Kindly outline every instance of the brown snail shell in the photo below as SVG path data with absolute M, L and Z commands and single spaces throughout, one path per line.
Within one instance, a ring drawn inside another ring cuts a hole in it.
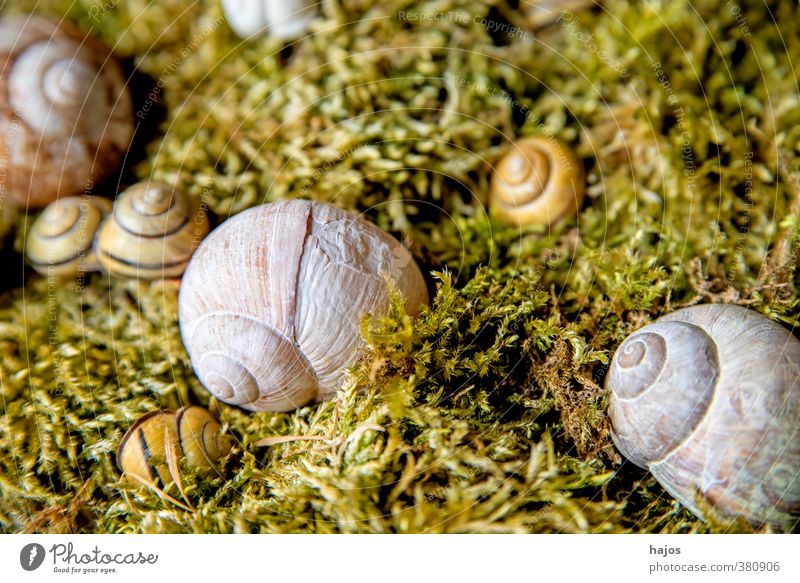
M 576 216 L 585 195 L 585 177 L 582 162 L 569 147 L 553 137 L 535 136 L 522 139 L 513 144 L 510 150 L 499 162 L 493 174 L 490 189 L 490 213 L 510 225 L 519 226 L 538 225 L 548 227 L 562 219 Z
M 229 454 L 233 446 L 233 439 L 222 432 L 221 425 L 208 411 L 200 407 L 183 407 L 177 411 L 154 411 L 139 418 L 123 437 L 117 449 L 117 465 L 128 479 L 152 489 L 161 496 L 175 502 L 165 491 L 168 485 L 174 482 L 184 495 L 178 468 L 178 460 L 183 458 L 188 466 L 201 473 L 211 473 L 217 469 L 217 462 Z
M 97 256 L 103 270 L 113 276 L 126 278 L 155 279 L 177 278 L 182 275 L 194 251 L 210 230 L 206 211 L 183 193 L 165 184 L 154 182 L 144 182 L 133 185 L 120 195 L 115 203 L 113 212 L 100 228 L 95 245 Z
M 42 207 L 59 197 L 82 194 L 96 182 L 116 170 L 130 143 L 134 128 L 132 103 L 121 68 L 100 43 L 67 24 L 58 24 L 38 16 L 20 15 L 0 18 L 0 163 L 6 179 L 0 198 L 22 207 Z
M 335 395 L 344 370 L 353 364 L 363 341 L 358 327 L 364 313 L 382 314 L 389 306 L 389 295 L 384 274 L 391 278 L 405 297 L 408 314 L 417 315 L 421 304 L 428 304 L 428 295 L 424 279 L 408 250 L 380 228 L 328 204 L 296 200 L 263 205 L 240 213 L 222 224 L 201 244 L 186 270 L 179 295 L 179 319 L 183 340 L 200 381 L 217 399 L 255 411 L 285 411 Z
M 743 516 L 755 524 L 769 523 L 780 528 L 792 528 L 800 516 L 800 440 L 797 433 L 800 420 L 800 342 L 783 327 L 756 312 L 741 307 L 715 304 L 686 308 L 667 315 L 629 336 L 615 353 L 606 384 L 609 393 L 609 411 L 615 444 L 623 455 L 638 466 L 648 469 L 664 488 L 696 514 L 700 515 L 695 498 L 700 495 L 722 515 Z
M 99 264 L 92 249 L 95 235 L 103 219 L 111 212 L 112 202 L 106 199 L 92 196 L 61 198 L 49 205 L 34 222 L 27 236 L 25 248 L 28 261 L 35 270 L 44 275 L 65 279 L 78 277 L 81 273 L 99 270 Z

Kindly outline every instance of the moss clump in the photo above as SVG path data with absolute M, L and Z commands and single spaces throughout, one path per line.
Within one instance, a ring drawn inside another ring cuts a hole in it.
M 798 323 L 796 277 L 798 226 L 798 111 L 793 63 L 800 59 L 797 6 L 790 2 L 768 2 L 770 12 L 742 3 L 740 18 L 721 0 L 655 2 L 644 8 L 616 0 L 539 30 L 529 29 L 517 9 L 475 1 L 329 2 L 310 36 L 285 48 L 269 38 L 242 43 L 226 28 L 217 3 L 121 1 L 99 13 L 88 0 L 46 0 L 36 10 L 70 17 L 93 31 L 150 77 L 137 96 L 142 127 L 159 126 L 130 173 L 178 184 L 207 203 L 220 219 L 261 202 L 301 196 L 356 210 L 408 241 L 435 289 L 433 306 L 413 322 L 396 306 L 387 319 L 363 321 L 369 345 L 334 401 L 288 414 L 251 414 L 212 403 L 192 373 L 177 331 L 175 283 L 136 284 L 93 275 L 79 285 L 56 285 L 34 274 L 0 297 L 0 525 L 4 531 L 181 532 L 723 532 L 751 530 L 743 522 L 700 521 L 679 507 L 648 475 L 619 459 L 609 441 L 602 383 L 611 354 L 625 336 L 665 311 L 691 303 L 719 301 L 745 304 L 792 326 Z M 143 412 L 186 404 L 210 405 L 240 441 L 219 479 L 184 479 L 197 512 L 166 506 L 154 495 L 121 485 L 112 455 L 121 435 Z M 483 203 L 492 166 L 511 138 L 550 133 L 576 146 L 588 171 L 589 195 L 578 219 L 545 232 L 512 229 L 488 220 Z M 487 30 L 481 19 L 518 26 L 525 34 L 510 36 Z M 400 12 L 465 15 L 432 20 L 400 18 Z M 28 10 L 34 3 L 17 0 L 3 4 L 3 11 Z M 264 448 L 256 442 L 278 436 L 292 439 Z M 19 256 L 7 260 L 9 272 L 20 269 Z

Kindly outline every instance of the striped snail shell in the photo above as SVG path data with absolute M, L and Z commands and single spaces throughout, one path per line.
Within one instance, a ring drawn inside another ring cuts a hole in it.
M 517 226 L 537 225 L 547 227 L 562 219 L 576 216 L 585 194 L 585 177 L 582 162 L 569 147 L 553 137 L 535 136 L 517 141 L 500 161 L 493 174 L 490 189 L 490 209 L 492 214 L 510 225 Z
M 94 182 L 107 176 L 117 168 L 133 137 L 133 106 L 121 68 L 100 43 L 65 23 L 58 24 L 38 16 L 20 15 L 0 18 L 0 155 L 6 179 L 1 197 L 21 207 L 41 207 L 58 198 L 82 193 Z
M 607 381 L 612 437 L 620 452 L 636 465 L 650 470 L 659 483 L 683 504 L 701 517 L 695 499 L 701 497 L 723 515 L 744 517 L 754 524 L 768 523 L 781 528 L 792 528 L 800 516 L 800 440 L 797 433 L 800 416 L 800 342 L 780 325 L 751 310 L 736 306 L 704 305 L 678 310 L 635 332 L 624 341 L 614 356 Z
M 179 321 L 183 340 L 200 381 L 217 399 L 255 411 L 287 411 L 335 395 L 344 370 L 353 364 L 363 342 L 359 327 L 363 314 L 384 314 L 390 304 L 386 275 L 393 280 L 404 297 L 407 312 L 414 316 L 428 300 L 426 284 L 411 254 L 397 240 L 370 223 L 332 206 L 316 202 L 295 200 L 264 205 L 244 211 L 222 224 L 201 245 L 190 262 L 181 285 L 179 299 Z
M 221 425 L 208 411 L 200 407 L 192 406 L 173 411 L 154 411 L 139 418 L 124 435 L 117 449 L 117 465 L 128 479 L 152 489 L 162 496 L 172 500 L 164 491 L 170 483 L 175 482 L 183 495 L 178 464 L 182 458 L 188 466 L 200 473 L 209 474 L 217 470 L 217 462 L 229 454 L 233 446 L 232 438 L 222 432 Z
M 100 228 L 95 245 L 96 252 L 102 269 L 111 275 L 125 278 L 156 279 L 176 278 L 181 276 L 193 253 L 210 229 L 206 212 L 189 197 L 167 185 L 155 182 L 144 182 L 133 185 L 121 194 L 115 203 L 113 212 Z
M 99 197 L 88 196 L 61 198 L 49 205 L 34 222 L 27 236 L 25 248 L 28 261 L 35 270 L 44 275 L 65 279 L 78 277 L 81 273 L 99 270 L 99 264 L 92 249 L 95 234 L 104 218 L 111 212 L 112 204 L 109 200 Z

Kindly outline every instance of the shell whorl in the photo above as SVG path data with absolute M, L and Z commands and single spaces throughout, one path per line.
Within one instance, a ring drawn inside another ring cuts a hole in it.
M 167 462 L 167 449 L 171 447 L 175 456 L 183 456 L 189 466 L 196 470 L 207 472 L 216 468 L 216 462 L 228 454 L 233 446 L 232 438 L 222 432 L 222 427 L 210 412 L 200 407 L 190 406 L 176 410 L 153 411 L 142 416 L 133 424 L 120 441 L 116 455 L 118 468 L 128 476 L 162 488 L 176 478 L 171 472 Z
M 5 198 L 21 207 L 41 207 L 56 199 L 82 193 L 95 182 L 107 176 L 117 168 L 133 136 L 133 106 L 121 68 L 100 43 L 67 24 L 58 24 L 37 16 L 22 15 L 0 18 L 0 155 L 7 167 Z
M 47 137 L 80 135 L 92 133 L 90 125 L 97 112 L 107 109 L 101 90 L 102 83 L 97 81 L 100 72 L 91 63 L 81 59 L 79 45 L 70 39 L 56 39 L 32 44 L 19 56 L 9 76 L 9 94 L 12 107 L 27 125 Z
M 700 517 L 697 496 L 726 516 L 743 516 L 756 525 L 767 523 L 790 530 L 800 517 L 800 441 L 797 436 L 800 413 L 800 342 L 787 329 L 752 310 L 736 306 L 713 304 L 685 308 L 669 314 L 633 334 L 620 347 L 614 357 L 606 383 L 613 440 L 622 454 L 638 465 L 647 468 L 667 491 Z M 652 364 L 657 361 L 663 351 L 663 363 Z
M 254 411 L 285 411 L 335 395 L 343 370 L 352 365 L 363 342 L 358 327 L 364 313 L 380 314 L 388 308 L 388 292 L 384 274 L 392 278 L 405 297 L 407 310 L 413 316 L 428 299 L 425 282 L 412 256 L 401 244 L 375 226 L 330 205 L 296 200 L 264 205 L 239 213 L 214 231 L 199 248 L 188 267 L 180 289 L 179 316 L 182 337 L 199 380 L 219 399 Z
M 113 276 L 147 279 L 156 279 L 180 277 L 193 253 L 209 230 L 208 219 L 204 210 L 190 201 L 187 196 L 167 185 L 154 182 L 144 182 L 132 186 L 120 195 L 114 206 L 113 212 L 100 229 L 95 247 L 102 269 Z
M 87 196 L 62 198 L 50 204 L 40 215 L 32 226 L 27 238 L 25 247 L 28 260 L 35 270 L 44 275 L 66 278 L 76 277 L 84 272 L 97 270 L 99 266 L 92 247 L 95 235 L 102 221 L 111 212 L 112 204 L 109 200 L 99 197 Z
M 627 339 L 619 348 L 613 359 L 606 387 L 611 391 L 610 407 L 613 429 L 612 437 L 623 455 L 641 467 L 646 467 L 663 459 L 683 442 L 697 427 L 703 419 L 714 396 L 719 370 L 719 356 L 714 340 L 699 327 L 683 322 L 658 322 L 645 327 Z M 676 385 L 681 389 L 680 398 L 675 398 Z
M 529 137 L 516 142 L 498 164 L 493 176 L 490 191 L 491 213 L 510 224 L 519 226 L 530 225 L 550 226 L 559 220 L 575 213 L 582 203 L 585 191 L 585 178 L 581 161 L 569 147 L 554 138 L 542 137 Z

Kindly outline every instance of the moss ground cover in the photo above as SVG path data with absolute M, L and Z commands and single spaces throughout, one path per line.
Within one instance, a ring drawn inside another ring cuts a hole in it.
M 626 335 L 668 310 L 705 301 L 745 304 L 790 327 L 798 324 L 796 254 L 800 210 L 797 4 L 792 2 L 660 1 L 641 3 L 608 0 L 587 10 L 570 12 L 544 27 L 531 26 L 516 3 L 445 0 L 382 2 L 371 0 L 329 1 L 307 37 L 287 46 L 268 38 L 243 43 L 227 28 L 217 2 L 10 0 L 0 4 L 2 14 L 30 10 L 67 18 L 93 31 L 126 60 L 137 105 L 138 135 L 124 172 L 98 191 L 151 176 L 180 186 L 206 204 L 218 221 L 259 203 L 296 197 L 323 200 L 360 213 L 407 242 L 428 277 L 435 301 L 415 322 L 396 305 L 389 316 L 362 322 L 369 344 L 335 401 L 285 414 L 250 414 L 212 402 L 193 374 L 176 325 L 177 282 L 137 283 L 93 275 L 76 284 L 58 284 L 24 270 L 19 252 L 30 217 L 17 218 L 16 240 L 4 245 L 0 321 L 0 531 L 11 532 L 749 532 L 745 523 L 698 519 L 679 507 L 646 473 L 621 460 L 610 442 L 602 385 L 612 353 Z M 239 442 L 217 479 L 197 479 L 187 467 L 184 483 L 198 510 L 189 513 L 121 482 L 113 454 L 129 424 L 147 411 L 187 404 L 209 405 Z M 577 149 L 586 167 L 590 190 L 579 216 L 548 231 L 511 229 L 487 217 L 486 194 L 492 167 L 512 139 L 538 134 L 557 136 Z M 265 448 L 256 442 L 282 436 L 294 438 Z

